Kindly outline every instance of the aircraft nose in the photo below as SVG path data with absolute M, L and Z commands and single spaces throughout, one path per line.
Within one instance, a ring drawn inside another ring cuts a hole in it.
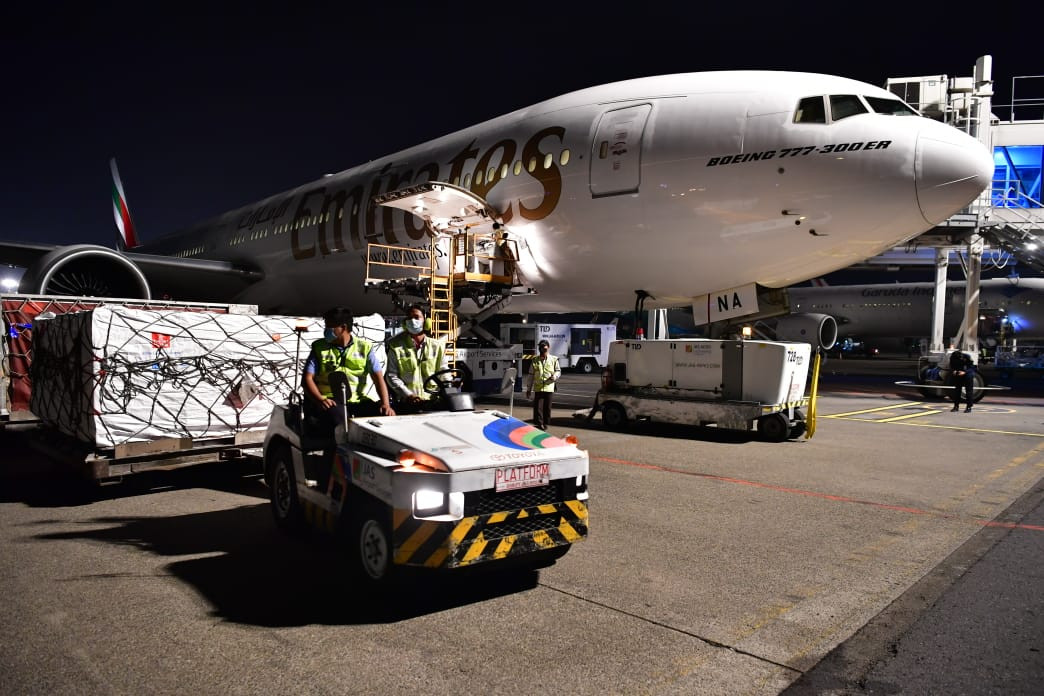
M 942 124 L 930 124 L 933 126 L 922 131 L 918 139 L 915 164 L 917 198 L 923 216 L 931 224 L 938 224 L 970 203 L 991 183 L 994 167 L 992 155 L 980 142 L 950 126 Z

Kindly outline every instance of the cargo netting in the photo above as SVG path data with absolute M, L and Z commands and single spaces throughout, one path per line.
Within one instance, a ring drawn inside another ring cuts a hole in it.
M 34 322 L 39 315 L 52 314 L 56 315 L 92 309 L 104 305 L 107 301 L 102 298 L 26 295 L 11 294 L 0 296 L 0 309 L 4 334 L 0 338 L 0 388 L 6 387 L 5 393 L 0 396 L 0 406 L 5 406 L 13 413 L 29 414 L 29 405 L 32 388 L 30 373 L 33 351 L 32 335 Z M 194 311 L 206 311 L 214 313 L 225 313 L 256 314 L 256 307 L 251 305 L 217 305 L 206 303 L 180 302 L 165 300 L 110 300 L 119 306 L 135 309 Z
M 266 428 L 275 403 L 285 403 L 300 384 L 301 371 L 312 342 L 322 336 L 322 320 L 289 317 L 141 310 L 105 306 L 36 323 L 31 377 L 33 381 L 31 409 L 42 421 L 81 441 L 105 448 L 125 443 L 170 438 L 209 439 Z M 384 321 L 380 315 L 357 319 L 356 333 L 374 341 L 383 353 Z M 303 321 L 303 331 L 295 332 L 295 323 Z

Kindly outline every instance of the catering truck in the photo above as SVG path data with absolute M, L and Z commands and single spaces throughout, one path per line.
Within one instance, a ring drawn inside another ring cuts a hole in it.
M 620 431 L 638 419 L 693 425 L 713 425 L 727 429 L 750 430 L 755 428 L 763 439 L 779 442 L 806 433 L 806 412 L 811 402 L 806 394 L 812 347 L 806 343 L 751 340 L 674 339 L 617 341 L 610 345 L 608 365 L 604 371 L 602 387 L 596 395 L 595 410 L 600 412 L 605 427 Z
M 463 375 L 453 368 L 432 374 L 425 383 L 426 390 L 438 396 L 430 404 L 438 410 L 413 415 L 353 418 L 330 431 L 304 414 L 299 395 L 273 409 L 264 443 L 265 476 L 275 523 L 288 532 L 297 532 L 309 525 L 347 537 L 354 574 L 366 584 L 386 585 L 408 567 L 427 569 L 457 569 L 474 565 L 511 564 L 536 569 L 553 563 L 588 534 L 588 456 L 571 437 L 558 438 L 497 410 L 475 410 L 470 392 L 451 391 Z M 330 377 L 336 391 L 336 372 Z

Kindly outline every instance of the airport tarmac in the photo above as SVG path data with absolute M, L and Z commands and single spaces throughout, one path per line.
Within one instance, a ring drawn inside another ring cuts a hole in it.
M 859 379 L 824 379 L 815 438 L 768 444 L 745 433 L 643 423 L 622 434 L 572 416 L 575 409 L 591 404 L 598 376 L 566 375 L 557 400 L 551 432 L 576 434 L 591 457 L 591 535 L 554 566 L 536 573 L 477 573 L 444 577 L 422 576 L 386 597 L 363 597 L 344 577 L 335 542 L 317 535 L 298 542 L 279 534 L 269 517 L 266 488 L 253 471 L 216 466 L 142 474 L 87 498 L 49 477 L 27 477 L 36 463 L 14 434 L 4 432 L 0 504 L 0 618 L 7 629 L 0 643 L 0 690 L 4 693 L 404 693 L 751 694 L 804 693 L 1037 693 L 1044 674 L 1040 552 L 1044 546 L 1044 394 L 988 397 L 969 414 Z M 530 403 L 518 399 L 514 415 L 526 417 Z

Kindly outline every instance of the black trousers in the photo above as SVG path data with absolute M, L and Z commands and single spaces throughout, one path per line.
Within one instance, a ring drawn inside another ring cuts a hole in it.
M 552 399 L 554 392 L 546 391 L 534 391 L 533 408 L 533 417 L 534 423 L 538 429 L 546 430 L 550 422 Z
M 959 407 L 961 402 L 961 396 L 962 388 L 965 392 L 966 404 L 969 408 L 973 405 L 974 377 L 972 372 L 968 371 L 962 376 L 953 376 L 953 388 L 952 399 L 955 407 Z

